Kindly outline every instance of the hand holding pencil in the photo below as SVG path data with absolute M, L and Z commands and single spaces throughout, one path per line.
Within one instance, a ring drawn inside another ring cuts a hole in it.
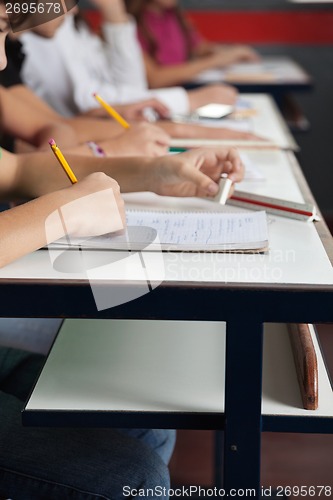
M 125 227 L 126 223 L 124 204 L 118 183 L 113 179 L 102 172 L 95 172 L 89 175 L 79 182 L 69 164 L 54 140 L 50 139 L 49 143 L 53 152 L 72 184 L 70 199 L 61 209 L 62 216 L 68 233 L 72 236 L 89 237 L 100 235 L 121 230 Z

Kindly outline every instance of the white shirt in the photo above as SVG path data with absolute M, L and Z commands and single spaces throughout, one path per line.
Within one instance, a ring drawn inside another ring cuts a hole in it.
M 148 90 L 142 53 L 137 40 L 135 21 L 119 24 L 103 24 L 104 41 L 82 24 L 76 29 L 72 15 L 68 15 L 52 39 L 43 38 L 31 32 L 22 34 L 20 38 L 26 56 L 22 70 L 22 78 L 25 83 L 62 115 L 69 116 L 95 108 L 99 106 L 92 94 L 97 92 L 107 101 L 114 104 L 128 103 L 155 97 L 165 104 L 174 113 L 186 113 L 190 110 L 187 93 L 182 87 Z

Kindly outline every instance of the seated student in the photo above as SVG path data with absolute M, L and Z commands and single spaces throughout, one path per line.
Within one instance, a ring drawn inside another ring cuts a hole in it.
M 48 142 L 50 137 L 55 136 L 64 149 L 80 154 L 92 155 L 97 152 L 110 156 L 136 156 L 140 155 L 155 156 L 167 154 L 170 139 L 167 133 L 155 125 L 144 122 L 132 125 L 126 133 L 120 125 L 115 125 L 111 120 L 103 124 L 100 120 L 92 119 L 63 120 L 60 116 L 55 113 L 38 99 L 33 99 L 20 92 L 11 92 L 0 85 L 0 107 L 2 111 L 2 132 L 11 137 L 15 137 L 29 144 L 31 149 L 49 149 Z M 6 146 L 13 149 L 10 141 Z M 16 85 L 13 89 L 17 89 Z
M 35 119 L 39 118 L 39 122 L 45 126 L 51 123 L 65 123 L 73 129 L 80 143 L 89 142 L 97 142 L 107 155 L 125 156 L 132 155 L 141 155 L 157 156 L 164 153 L 170 136 L 182 138 L 258 140 L 260 138 L 251 133 L 235 131 L 222 127 L 212 129 L 197 124 L 183 123 L 175 123 L 165 119 L 156 121 L 159 128 L 167 132 L 168 136 L 162 135 L 160 131 L 144 122 L 144 111 L 148 108 L 152 109 L 160 116 L 167 117 L 170 111 L 160 102 L 154 98 L 125 105 L 115 106 L 118 111 L 131 125 L 130 130 L 125 131 L 100 108 L 93 111 L 96 117 L 79 115 L 67 118 L 60 115 L 37 96 L 26 86 L 22 82 L 20 75 L 20 66 L 16 67 L 12 65 L 9 73 L 6 68 L 0 75 L 0 83 L 8 88 L 6 94 L 4 88 L 0 87 L 0 103 L 6 106 L 11 115 L 12 123 L 20 123 L 20 128 L 26 131 L 27 127 L 22 127 L 21 117 L 23 113 L 27 121 L 33 114 Z M 7 57 L 8 63 L 12 63 L 20 52 L 20 44 L 6 39 L 6 46 L 12 49 Z M 74 151 L 81 154 L 88 151 L 92 154 L 91 149 L 86 144 L 84 147 L 78 148 Z M 15 135 L 20 136 L 17 128 L 11 132 Z M 45 148 L 45 141 L 38 147 Z M 97 118 L 107 118 L 109 120 L 101 120 Z M 6 102 L 1 99 L 6 95 Z M 59 144 L 64 144 L 59 138 Z M 15 47 L 15 56 L 12 54 Z M 69 142 L 68 136 L 65 143 Z
M 96 498 L 123 499 L 123 487 L 127 485 L 138 490 L 158 486 L 168 489 L 169 481 L 167 466 L 174 443 L 173 431 L 90 429 L 73 429 L 23 428 L 20 419 L 20 410 L 41 364 L 41 358 L 14 350 L 0 348 L 0 496 L 32 500 L 87 499 Z M 119 230 L 124 227 L 124 208 L 117 181 L 95 170 L 103 170 L 117 178 L 123 191 L 138 190 L 151 190 L 158 193 L 182 196 L 214 195 L 218 188 L 216 182 L 224 170 L 235 181 L 240 180 L 243 174 L 240 158 L 235 150 L 194 150 L 174 157 L 126 159 L 91 158 L 67 155 L 80 181 L 69 187 L 66 178 L 52 155 L 40 152 L 23 155 L 14 155 L 4 151 L 1 161 L 4 167 L 0 171 L 0 197 L 6 200 L 16 197 L 35 199 L 0 214 L 0 266 L 4 266 L 23 255 L 46 244 L 45 229 L 46 218 L 57 209 L 75 206 L 74 200 L 83 200 L 79 210 L 71 209 L 66 230 L 68 234 L 91 236 Z M 9 28 L 4 5 L 0 4 L 0 68 L 5 66 L 4 41 Z M 59 237 L 63 231 L 56 223 L 52 225 L 53 238 Z M 110 198 L 114 202 L 110 211 Z M 106 210 L 110 216 L 105 218 Z M 168 498 L 166 494 L 159 498 Z
M 50 72 L 50 65 L 40 65 L 40 60 L 49 55 L 48 49 L 49 43 L 54 41 L 32 34 L 32 38 L 27 40 L 27 33 L 25 37 L 25 48 L 30 56 L 24 61 L 24 66 L 30 77 L 26 76 L 33 88 L 35 87 L 45 97 L 54 92 L 60 100 L 65 99 L 66 92 L 73 92 L 72 85 L 67 89 L 64 95 L 57 95 L 59 88 L 47 79 Z M 157 121 L 157 124 L 173 137 L 185 138 L 251 140 L 258 140 L 259 137 L 247 132 L 236 131 L 224 127 L 210 128 L 195 124 L 181 123 L 174 123 L 166 119 Z M 20 73 L 22 63 L 24 59 L 24 55 L 21 50 L 22 45 L 17 41 L 7 40 L 10 51 L 8 58 L 11 68 L 8 76 L 0 78 L 3 85 L 10 87 L 11 93 L 31 103 L 38 109 L 42 108 L 45 114 L 52 114 L 58 119 L 62 119 L 54 111 L 39 100 L 26 88 L 22 84 Z M 170 110 L 158 100 L 151 98 L 150 99 L 125 105 L 114 106 L 127 121 L 143 119 L 145 108 L 152 108 L 156 113 L 164 118 L 168 116 Z M 65 119 L 71 126 L 82 135 L 87 128 L 90 132 L 90 136 L 85 135 L 85 140 L 99 141 L 114 124 L 109 118 L 108 124 L 96 121 L 90 125 L 78 115 Z M 86 71 L 89 64 L 82 60 L 77 62 L 84 73 L 87 82 L 91 81 L 92 74 Z M 98 107 L 93 109 L 88 113 L 91 121 L 92 115 L 107 118 L 106 112 L 102 108 Z M 211 86 L 210 91 L 210 100 L 219 100 L 219 87 Z M 96 102 L 91 96 L 86 89 L 83 96 L 93 106 L 97 106 Z M 108 96 L 110 91 L 114 92 L 109 84 L 103 84 L 104 97 Z M 126 133 L 117 146 L 126 151 Z M 199 89 L 191 98 L 195 95 L 200 97 L 197 103 L 199 106 L 204 89 Z M 78 93 L 83 82 L 75 80 L 73 84 L 78 85 Z M 90 32 L 88 38 L 85 38 L 85 43 L 92 40 Z M 48 27 L 48 34 L 52 33 L 55 26 L 53 23 L 53 29 Z M 65 76 L 67 69 L 61 66 Z M 183 94 L 183 89 L 179 89 L 179 96 Z M 94 83 L 91 88 L 95 89 L 98 84 Z M 62 40 L 57 33 L 56 40 Z M 150 148 L 156 149 L 155 142 Z M 39 56 L 35 59 L 35 50 Z M 46 30 L 45 25 L 43 31 L 45 36 Z M 92 133 L 99 137 L 91 137 Z M 48 71 L 43 70 L 47 67 Z
M 48 140 L 51 135 L 56 136 L 63 149 L 78 154 L 104 156 L 158 156 L 166 153 L 169 141 L 169 137 L 161 128 L 174 137 L 189 138 L 197 137 L 201 138 L 232 139 L 236 138 L 245 140 L 258 139 L 258 137 L 250 133 L 238 132 L 223 128 L 209 129 L 196 124 L 174 123 L 166 120 L 158 122 L 159 128 L 145 122 L 137 123 L 132 122 L 129 130 L 124 131 L 118 124 L 111 120 L 103 120 L 91 118 L 76 117 L 65 119 L 59 115 L 21 83 L 7 89 L 0 86 L 0 109 L 2 109 L 2 131 L 20 139 L 41 150 L 49 148 Z M 145 105 L 152 106 L 156 109 L 161 109 L 161 103 L 151 100 L 127 106 L 127 112 L 132 119 L 140 117 Z M 26 152 L 28 148 L 24 145 L 25 150 L 21 148 L 19 152 Z
M 103 40 L 92 32 L 82 20 L 74 17 L 71 13 L 33 29 L 34 33 L 23 33 L 20 37 L 26 57 L 23 63 L 22 73 L 23 79 L 34 91 L 62 115 L 67 116 L 100 108 L 91 94 L 96 92 L 113 105 L 133 102 L 150 97 L 158 98 L 173 113 L 187 113 L 208 102 L 235 103 L 237 91 L 230 86 L 214 85 L 190 91 L 177 87 L 164 89 L 148 90 L 144 65 L 140 48 L 136 36 L 135 24 L 127 15 L 123 6 L 123 0 L 94 0 L 95 4 L 100 8 L 104 19 L 103 27 Z
M 260 57 L 251 47 L 240 45 L 222 46 L 205 41 L 201 36 L 188 22 L 178 4 L 178 0 L 125 0 L 127 11 L 136 19 L 138 27 L 138 37 L 143 50 L 149 87 L 154 88 L 188 83 L 202 71 L 218 67 L 223 67 L 235 63 L 245 61 L 257 61 Z

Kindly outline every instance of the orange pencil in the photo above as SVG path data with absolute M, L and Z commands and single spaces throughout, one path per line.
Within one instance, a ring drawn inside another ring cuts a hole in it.
M 106 102 L 96 93 L 92 94 L 95 98 L 100 104 L 120 125 L 126 129 L 130 128 L 130 126 L 128 122 L 111 106 Z
M 48 141 L 53 152 L 72 184 L 77 183 L 77 179 L 74 173 L 63 155 L 61 151 L 56 144 L 53 138 Z

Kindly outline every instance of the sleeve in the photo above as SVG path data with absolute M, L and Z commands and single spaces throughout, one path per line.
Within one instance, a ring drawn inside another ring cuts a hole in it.
M 73 92 L 73 97 L 77 111 L 82 112 L 88 111 L 99 106 L 92 94 L 97 92 L 108 102 L 122 104 L 148 98 L 149 94 L 145 82 L 145 75 L 143 71 L 143 60 L 141 65 L 141 51 L 135 62 L 135 66 L 128 68 L 128 65 L 134 65 L 134 55 L 130 52 L 134 50 L 137 55 L 137 42 L 133 48 L 135 26 L 131 23 L 125 26 L 108 26 L 105 31 L 107 40 L 104 44 L 99 37 L 91 33 L 84 25 L 78 30 L 68 23 L 66 31 L 57 40 L 63 63 L 66 68 L 66 74 Z
M 107 23 L 103 24 L 102 29 L 105 41 L 104 45 L 105 55 L 109 63 L 110 67 L 112 66 L 113 79 L 116 84 L 123 84 L 132 85 L 134 81 L 136 88 L 143 90 L 147 88 L 146 76 L 144 63 L 140 46 L 137 39 L 136 24 L 132 18 L 126 23 L 117 24 Z
M 92 35 L 87 29 L 82 28 L 78 31 L 73 25 L 72 16 L 68 17 L 53 40 L 42 40 L 36 35 L 29 33 L 24 34 L 24 47 L 28 60 L 23 69 L 23 76 L 26 82 L 43 98 L 60 113 L 66 116 L 70 116 L 79 112 L 85 112 L 100 106 L 93 97 L 93 93 L 98 93 L 108 102 L 112 104 L 122 104 L 135 102 L 153 97 L 160 99 L 173 111 L 177 107 L 177 112 L 181 112 L 189 106 L 186 91 L 180 88 L 150 90 L 137 83 L 137 77 L 132 72 L 132 80 L 127 82 L 124 81 L 114 73 L 113 64 L 109 64 L 104 51 L 102 42 L 96 35 Z M 52 53 L 52 64 L 40 64 L 41 61 L 50 59 Z M 117 43 L 123 42 L 122 34 L 118 38 L 117 32 Z M 126 64 L 118 58 L 118 67 Z
M 172 112 L 185 113 L 189 112 L 189 103 L 186 91 L 181 87 L 153 90 L 148 90 L 146 80 L 144 65 L 141 52 L 136 39 L 136 27 L 134 22 L 119 26 L 113 25 L 104 26 L 107 47 L 107 51 L 102 49 L 100 39 L 84 30 L 81 31 L 81 49 L 81 57 L 90 58 L 90 67 L 79 57 L 77 44 L 71 44 L 72 49 L 63 50 L 63 57 L 68 60 L 66 65 L 72 81 L 75 102 L 78 108 L 82 112 L 98 107 L 98 102 L 91 96 L 95 92 L 99 93 L 110 104 L 125 104 L 155 97 L 163 102 Z M 95 68 L 91 67 L 93 57 Z
M 175 114 L 188 114 L 190 111 L 190 106 L 188 97 L 187 92 L 184 88 L 180 87 L 171 87 L 169 88 L 165 88 L 149 90 L 150 97 L 154 97 L 159 100 L 168 107 L 171 112 Z

